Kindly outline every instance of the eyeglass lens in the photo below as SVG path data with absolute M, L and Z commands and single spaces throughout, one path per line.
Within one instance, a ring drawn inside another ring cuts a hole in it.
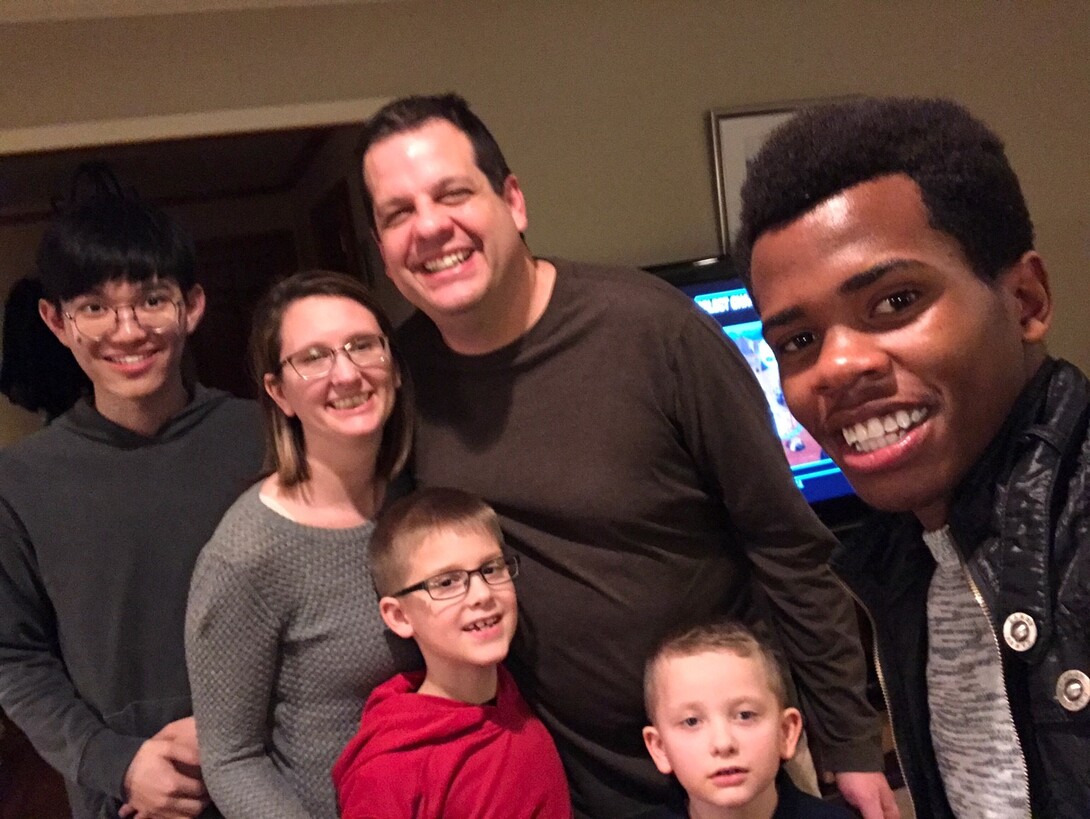
M 385 363 L 386 339 L 382 336 L 362 336 L 351 340 L 339 348 L 331 348 L 323 346 L 314 346 L 293 354 L 287 360 L 303 379 L 323 377 L 332 371 L 337 354 L 343 352 L 356 367 L 372 367 Z
M 518 575 L 518 563 L 514 557 L 493 559 L 475 570 L 460 570 L 448 572 L 428 579 L 425 583 L 425 589 L 433 599 L 441 600 L 460 596 L 468 591 L 472 574 L 479 574 L 488 585 L 499 585 L 510 581 Z
M 154 332 L 164 330 L 178 321 L 179 302 L 164 296 L 150 296 L 137 302 L 124 305 L 108 305 L 97 302 L 89 302 L 77 306 L 68 314 L 81 334 L 89 338 L 100 339 L 114 331 L 120 324 L 122 311 L 130 310 L 133 318 L 138 325 L 145 330 Z

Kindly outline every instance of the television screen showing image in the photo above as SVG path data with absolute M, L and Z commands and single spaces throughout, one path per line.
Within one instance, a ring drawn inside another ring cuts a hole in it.
M 773 424 L 779 437 L 796 484 L 805 497 L 819 512 L 831 512 L 829 523 L 847 523 L 846 517 L 855 518 L 862 508 L 842 472 L 787 408 L 780 384 L 777 363 L 771 348 L 763 338 L 761 324 L 751 299 L 741 280 L 733 276 L 726 259 L 713 259 L 653 267 L 648 270 L 666 279 L 692 298 L 697 305 L 719 323 L 726 335 L 739 349 L 751 368 L 767 399 Z

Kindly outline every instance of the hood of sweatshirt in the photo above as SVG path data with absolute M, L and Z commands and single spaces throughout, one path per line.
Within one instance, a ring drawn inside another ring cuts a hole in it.
M 115 423 L 99 413 L 88 398 L 83 398 L 69 411 L 56 420 L 54 424 L 88 439 L 103 442 L 122 449 L 133 449 L 172 440 L 183 435 L 217 407 L 234 398 L 228 393 L 220 390 L 206 388 L 198 384 L 189 403 L 154 435 L 147 436 Z

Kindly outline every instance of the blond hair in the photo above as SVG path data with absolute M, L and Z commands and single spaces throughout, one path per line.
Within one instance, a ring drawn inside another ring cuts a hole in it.
M 688 657 L 707 652 L 727 652 L 743 658 L 756 658 L 764 667 L 769 687 L 780 707 L 787 707 L 787 689 L 783 672 L 770 647 L 759 639 L 749 628 L 735 621 L 722 620 L 676 630 L 661 639 L 646 661 L 644 672 L 644 698 L 647 715 L 654 723 L 657 700 L 657 678 L 666 659 Z

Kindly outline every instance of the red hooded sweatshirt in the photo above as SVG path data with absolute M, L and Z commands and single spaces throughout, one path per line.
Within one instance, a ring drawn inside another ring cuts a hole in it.
M 475 705 L 415 692 L 424 680 L 424 672 L 401 674 L 374 689 L 365 706 L 360 729 L 342 753 L 332 772 L 343 819 L 506 819 L 570 819 L 572 812 L 570 797 L 559 756 L 545 727 L 530 711 L 509 674 L 499 665 L 496 704 Z

